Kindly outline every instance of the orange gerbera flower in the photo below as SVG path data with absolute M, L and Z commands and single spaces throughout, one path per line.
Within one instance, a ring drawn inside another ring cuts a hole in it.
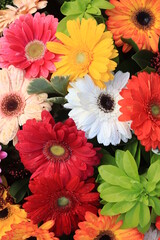
M 36 237 L 37 240 L 58 240 L 59 238 L 54 237 L 54 233 L 52 232 L 47 231 L 54 226 L 54 221 L 52 220 L 49 221 L 40 226 L 40 228 L 36 225 L 31 222 L 22 222 L 18 224 L 14 224 L 10 227 L 12 227 L 12 230 L 8 231 L 2 238 L 1 240 L 21 240 L 30 239 L 30 237 Z
M 160 77 L 157 73 L 153 73 L 149 74 L 145 72 L 141 72 L 136 76 L 132 76 L 132 79 L 128 81 L 126 88 L 122 90 L 120 95 L 124 98 L 117 103 L 121 106 L 120 110 L 122 114 L 119 118 L 120 121 L 131 121 L 131 127 L 137 137 L 141 142 L 141 144 L 145 146 L 145 150 L 148 151 L 152 148 L 156 150 L 157 146 L 160 150 L 160 91 Z
M 117 220 L 118 216 L 111 216 L 113 217 L 107 216 L 102 216 L 100 213 L 100 209 L 99 212 L 99 217 L 98 217 L 94 214 L 90 212 L 86 212 L 85 219 L 87 220 L 78 224 L 80 228 L 81 229 L 76 230 L 74 237 L 75 240 L 98 240 L 102 239 L 119 240 L 142 240 L 144 235 L 140 233 L 136 228 L 132 229 L 120 229 L 120 228 L 122 224 L 122 220 L 117 222 Z
M 131 48 L 131 46 L 121 40 L 121 37 L 126 38 L 131 38 L 135 41 L 138 46 L 140 50 L 143 49 L 153 50 L 154 52 L 158 52 L 158 44 L 160 33 L 160 1 L 156 0 L 134 0 L 136 1 L 130 0 L 109 0 L 116 8 L 110 10 L 106 10 L 106 13 L 109 17 L 107 24 L 107 28 L 113 33 L 113 37 L 117 46 L 123 46 L 122 51 L 127 53 Z

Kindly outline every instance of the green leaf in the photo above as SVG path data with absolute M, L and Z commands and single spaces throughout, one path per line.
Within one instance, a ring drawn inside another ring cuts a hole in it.
M 140 165 L 141 153 L 140 144 L 138 143 L 137 151 L 135 157 L 136 162 L 138 169 Z
M 127 175 L 137 181 L 140 181 L 138 171 L 137 165 L 134 158 L 133 157 L 129 151 L 128 150 L 124 153 L 123 160 L 123 166 L 125 171 Z
M 47 80 L 43 78 L 39 78 L 32 80 L 29 84 L 27 90 L 28 94 L 32 94 L 47 93 L 54 93 L 54 90 L 50 82 Z
M 51 84 L 55 92 L 63 96 L 65 96 L 67 93 L 67 89 L 69 81 L 69 76 L 55 76 L 55 77 L 51 79 Z
M 98 169 L 101 176 L 104 180 L 112 185 L 115 185 L 120 186 L 124 188 L 129 189 L 132 187 L 132 184 L 130 183 L 131 179 L 125 175 L 125 173 L 120 169 L 114 166 L 110 165 L 103 165 L 98 168 Z
M 63 18 L 59 23 L 57 27 L 57 32 L 61 32 L 67 35 L 69 35 L 68 31 L 67 30 L 67 21 L 72 20 L 76 20 L 78 18 L 81 20 L 83 16 L 83 14 L 76 14 L 74 15 L 70 15 L 66 17 Z
M 114 157 L 108 153 L 101 150 L 101 152 L 103 155 L 103 157 L 101 159 L 101 165 L 115 165 L 116 167 L 116 163 Z
M 104 182 L 100 184 L 97 189 L 98 192 L 102 192 L 103 191 L 110 186 L 111 186 L 111 185 L 105 182 Z
M 101 10 L 100 12 L 99 8 L 93 6 L 89 6 L 91 7 L 87 8 L 86 12 L 90 14 L 97 15 L 101 15 Z
M 156 185 L 156 183 L 154 182 L 147 182 L 146 186 L 145 187 L 148 193 L 151 193 L 154 189 L 155 191 Z
M 118 186 L 110 186 L 106 188 L 101 192 L 100 197 L 106 201 L 109 202 L 118 202 L 125 201 L 127 199 L 129 201 L 134 201 L 138 198 L 139 194 L 139 191 L 133 190 L 127 190 Z
M 148 67 L 146 67 L 139 72 L 146 72 L 150 74 L 152 72 L 156 72 L 156 70 L 154 68 L 150 67 L 146 66 Z
M 29 178 L 24 178 L 26 179 L 19 180 L 13 183 L 10 188 L 9 191 L 12 196 L 16 199 L 16 203 L 18 203 L 23 199 L 26 194 L 27 190 L 28 190 Z
M 158 183 L 160 180 L 160 160 L 157 160 L 157 161 L 150 165 L 150 166 L 147 173 L 147 177 L 149 182 L 154 182 Z
M 92 3 L 92 5 L 101 9 L 112 9 L 116 6 L 113 5 L 109 2 L 105 0 L 93 0 Z
M 137 202 L 132 201 L 134 202 L 127 202 L 123 201 L 123 202 L 114 203 L 110 203 L 104 204 L 106 205 L 102 208 L 101 213 L 104 215 L 114 216 L 115 215 L 124 213 L 129 211 L 136 203 Z
M 51 97 L 53 98 L 48 98 L 47 101 L 58 104 L 65 104 L 66 103 L 66 99 L 63 97 Z
M 82 10 L 82 9 L 77 2 L 78 1 L 73 1 L 75 2 L 64 2 L 60 9 L 60 10 L 62 14 L 67 16 L 70 15 L 75 15 L 83 13 Z
M 149 230 L 151 224 L 151 220 L 146 226 L 142 228 L 139 224 L 137 228 L 138 230 L 138 231 L 144 234 Z
M 151 214 L 151 223 L 156 223 L 157 214 L 155 213 L 153 208 L 152 207 Z
M 150 212 L 149 207 L 142 203 L 140 203 L 139 219 L 140 226 L 143 228 L 146 226 L 147 226 L 147 225 L 150 221 Z
M 148 67 L 146 66 L 150 67 L 151 65 L 150 59 L 151 60 L 153 58 L 154 54 L 153 52 L 146 50 L 143 50 L 139 51 L 132 56 L 132 58 L 141 68 L 142 69 Z
M 160 160 L 160 155 L 154 154 L 153 154 L 150 161 L 150 164 L 152 164 L 158 160 Z
M 135 52 L 139 51 L 139 49 L 136 43 L 130 38 L 126 39 L 126 38 L 121 37 L 121 39 L 123 42 L 129 44 L 127 45 L 131 45 Z
M 149 206 L 152 206 L 155 212 L 159 217 L 160 214 L 160 199 L 159 199 L 156 197 L 149 197 Z
M 140 207 L 140 203 L 137 203 L 133 208 L 126 212 L 128 213 L 125 214 L 125 218 L 123 224 L 123 228 L 124 226 L 124 225 L 128 228 L 134 228 L 138 226 L 139 222 L 139 217 Z
M 125 152 L 121 150 L 117 149 L 119 150 L 116 150 L 115 155 L 115 160 L 118 167 L 123 171 L 124 171 L 123 161 L 123 157 Z
M 89 0 L 82 0 L 84 1 L 80 0 L 76 0 L 78 4 L 82 11 L 83 12 L 85 12 L 87 8 L 88 4 L 89 6 L 91 1 Z

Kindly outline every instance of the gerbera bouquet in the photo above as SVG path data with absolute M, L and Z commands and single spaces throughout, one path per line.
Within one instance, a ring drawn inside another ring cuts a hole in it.
M 29 239 L 52 240 L 160 240 L 160 0 L 74 0 L 2 0 L 0 4 L 0 240 L 25 240 Z

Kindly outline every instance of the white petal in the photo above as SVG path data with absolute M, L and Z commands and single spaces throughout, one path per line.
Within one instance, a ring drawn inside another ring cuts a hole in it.
M 9 142 L 10 141 L 16 136 L 18 130 L 19 124 L 18 126 L 18 121 L 17 117 L 12 118 L 11 120 L 7 119 L 6 120 L 5 124 L 1 130 L 0 133 L 0 142 L 5 145 L 7 145 Z

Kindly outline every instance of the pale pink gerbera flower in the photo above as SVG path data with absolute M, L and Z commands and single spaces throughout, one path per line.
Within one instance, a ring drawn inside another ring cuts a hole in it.
M 54 72 L 55 70 L 54 62 L 58 61 L 59 57 L 53 53 L 49 52 L 46 47 L 46 43 L 49 41 L 56 41 L 55 35 L 58 23 L 58 19 L 53 17 L 52 15 L 45 16 L 45 14 L 36 13 L 33 17 L 31 14 L 23 15 L 13 23 L 9 27 L 4 29 L 4 36 L 0 40 L 0 67 L 7 67 L 13 65 L 18 68 L 23 69 L 27 72 L 25 76 L 27 78 L 33 77 L 33 78 L 42 76 L 47 78 L 50 72 Z
M 47 4 L 47 1 L 43 0 L 13 0 L 13 5 L 15 6 L 7 5 L 6 6 L 7 9 L 3 10 L 0 10 L 0 33 L 2 33 L 4 28 L 6 27 L 16 19 L 17 19 L 21 16 L 20 15 L 29 13 L 32 14 L 36 12 L 39 9 L 45 8 Z
M 24 71 L 23 71 L 12 66 L 11 65 L 8 69 L 4 69 L 0 70 L 0 143 L 7 145 L 9 141 L 14 140 L 20 125 L 23 125 L 27 119 L 31 119 L 34 118 L 41 121 L 41 112 L 45 109 L 49 111 L 51 110 L 51 104 L 46 101 L 47 97 L 48 97 L 46 93 L 35 95 L 27 95 L 27 88 L 30 81 L 24 77 Z

